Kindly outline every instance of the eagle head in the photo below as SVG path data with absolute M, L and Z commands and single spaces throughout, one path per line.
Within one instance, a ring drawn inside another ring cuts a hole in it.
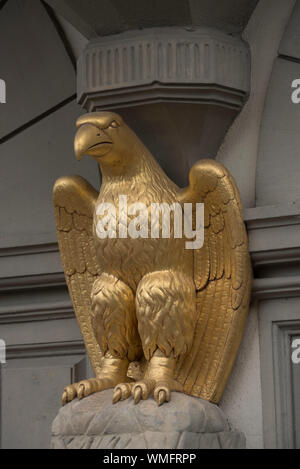
M 110 112 L 96 112 L 82 115 L 77 121 L 76 125 L 78 129 L 75 138 L 74 146 L 76 158 L 80 161 L 84 155 L 90 155 L 99 163 L 101 167 L 117 167 L 132 166 L 136 152 L 134 150 L 138 138 L 130 128 L 125 124 L 123 120 L 118 114 Z

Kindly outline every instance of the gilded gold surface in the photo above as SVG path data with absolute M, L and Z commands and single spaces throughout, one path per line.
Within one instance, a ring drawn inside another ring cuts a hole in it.
M 117 114 L 105 112 L 83 115 L 77 122 L 78 130 L 75 140 L 75 152 L 78 160 L 88 153 L 99 163 L 103 179 L 100 195 L 80 176 L 61 178 L 54 186 L 54 201 L 59 245 L 66 278 L 75 312 L 96 377 L 66 387 L 63 394 L 63 404 L 77 397 L 81 398 L 108 388 L 114 388 L 114 403 L 133 396 L 135 404 L 152 394 L 159 405 L 170 400 L 172 390 L 179 391 L 217 403 L 221 398 L 241 341 L 249 306 L 252 276 L 247 237 L 242 217 L 242 208 L 239 193 L 233 178 L 223 166 L 213 160 L 201 160 L 190 170 L 190 186 L 180 190 L 165 174 L 148 150 Z M 149 208 L 151 203 L 205 203 L 205 239 L 203 249 L 186 250 L 184 238 L 176 240 L 172 229 L 170 239 L 100 239 L 96 236 L 97 206 L 105 201 L 118 206 L 119 195 L 127 195 L 129 203 L 142 202 Z

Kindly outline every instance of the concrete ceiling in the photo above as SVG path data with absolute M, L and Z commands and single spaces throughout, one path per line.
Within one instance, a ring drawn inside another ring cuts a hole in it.
M 125 0 L 45 0 L 51 7 L 71 24 L 82 34 L 89 39 L 100 36 L 118 33 L 130 30 L 158 26 L 178 26 L 191 25 L 198 26 L 202 25 L 219 28 L 229 33 L 238 34 L 242 32 L 259 0 Z

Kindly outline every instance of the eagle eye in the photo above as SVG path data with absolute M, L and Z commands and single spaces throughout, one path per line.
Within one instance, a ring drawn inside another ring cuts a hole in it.
M 112 121 L 109 127 L 112 128 L 118 128 L 119 127 L 118 123 L 114 120 L 115 121 Z

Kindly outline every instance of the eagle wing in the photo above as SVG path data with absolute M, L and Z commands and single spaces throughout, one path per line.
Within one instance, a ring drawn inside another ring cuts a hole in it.
M 202 248 L 194 251 L 194 278 L 197 294 L 197 320 L 192 347 L 188 356 L 177 366 L 176 379 L 183 385 L 185 393 L 217 403 L 221 397 L 235 360 L 242 338 L 249 308 L 252 278 L 252 272 L 246 231 L 242 216 L 242 207 L 238 189 L 232 177 L 222 165 L 212 160 L 202 160 L 193 167 L 190 174 L 190 187 L 183 191 L 181 202 L 204 203 L 205 219 L 205 227 L 204 244 Z
M 53 197 L 59 247 L 66 280 L 75 312 L 88 354 L 96 376 L 99 375 L 101 364 L 101 352 L 91 325 L 91 290 L 94 282 L 100 273 L 96 259 L 96 255 L 92 232 L 94 210 L 98 195 L 95 189 L 85 180 L 78 176 L 60 178 L 54 186 Z

